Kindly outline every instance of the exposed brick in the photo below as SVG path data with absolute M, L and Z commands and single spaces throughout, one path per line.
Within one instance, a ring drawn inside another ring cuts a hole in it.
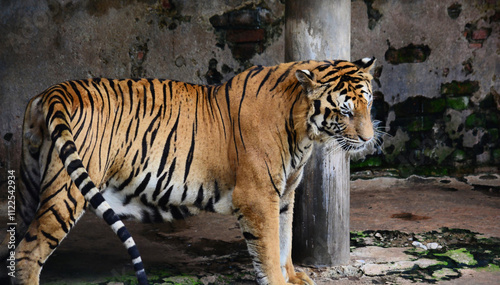
M 475 40 L 484 40 L 488 38 L 491 32 L 491 29 L 481 28 L 482 29 L 474 30 L 472 33 L 472 39 Z
M 249 30 L 239 29 L 237 30 L 228 30 L 226 36 L 226 40 L 232 42 L 236 43 L 253 42 L 259 42 L 264 40 L 265 38 L 265 33 L 264 29 Z
M 469 43 L 469 48 L 475 48 L 473 49 L 480 48 L 482 47 L 482 43 Z
M 233 57 L 238 60 L 247 60 L 251 58 L 256 53 L 260 53 L 264 50 L 262 44 L 250 43 L 239 43 L 234 45 L 232 48 Z

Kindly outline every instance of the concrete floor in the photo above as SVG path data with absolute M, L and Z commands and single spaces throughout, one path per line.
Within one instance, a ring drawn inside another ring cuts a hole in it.
M 351 231 L 373 231 L 363 239 L 367 246 L 352 248 L 350 264 L 342 267 L 317 269 L 298 266 L 298 270 L 307 271 L 319 284 L 391 284 L 430 283 L 426 281 L 405 278 L 405 270 L 418 264 L 422 269 L 436 262 L 408 255 L 407 251 L 415 249 L 407 238 L 418 239 L 425 245 L 425 232 L 438 231 L 443 227 L 465 229 L 478 233 L 476 237 L 500 237 L 500 174 L 469 176 L 459 180 L 447 177 L 433 178 L 411 177 L 407 179 L 381 178 L 353 181 L 351 185 Z M 159 284 L 193 284 L 193 280 L 206 284 L 254 284 L 250 260 L 236 220 L 232 217 L 212 214 L 204 214 L 173 224 L 145 224 L 126 222 L 139 247 L 147 269 L 152 276 L 161 276 L 164 280 Z M 120 243 L 104 223 L 92 214 L 86 214 L 45 265 L 41 278 L 42 284 L 61 284 L 96 283 L 105 284 L 114 278 L 123 283 L 123 276 L 132 272 L 128 256 Z M 450 273 L 448 277 L 438 279 L 437 284 L 500 284 L 500 270 L 479 270 L 465 266 Z M 0 213 L 0 237 L 3 238 L 6 214 Z M 398 244 L 389 231 L 401 231 L 403 241 Z M 385 247 L 380 246 L 390 239 L 394 239 L 393 245 L 385 243 Z M 174 279 L 164 279 L 167 275 Z

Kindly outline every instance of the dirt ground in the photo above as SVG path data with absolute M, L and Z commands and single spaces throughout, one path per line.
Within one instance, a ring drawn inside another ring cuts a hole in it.
M 447 177 L 435 178 L 411 177 L 407 179 L 381 178 L 353 181 L 351 185 L 351 260 L 348 265 L 329 268 L 314 268 L 297 266 L 297 270 L 307 272 L 319 285 L 334 284 L 483 284 L 500 284 L 500 193 L 500 174 L 469 176 L 459 180 Z M 151 280 L 156 284 L 255 284 L 250 258 L 236 220 L 232 217 L 212 214 L 204 214 L 173 224 L 145 224 L 125 222 L 137 242 Z M 103 222 L 92 214 L 86 214 L 47 262 L 42 272 L 41 284 L 129 284 L 135 280 L 128 255 L 118 240 Z M 0 239 L 5 234 L 6 216 L 3 209 L 0 214 Z

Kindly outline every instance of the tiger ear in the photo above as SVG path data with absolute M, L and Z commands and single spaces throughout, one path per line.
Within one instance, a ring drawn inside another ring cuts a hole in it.
M 297 79 L 301 84 L 306 93 L 310 93 L 314 88 L 317 85 L 316 78 L 315 74 L 308 70 L 297 70 L 295 74 Z
M 376 60 L 375 57 L 371 57 L 373 58 L 365 58 L 352 62 L 359 67 L 362 72 L 366 73 L 370 73 L 370 72 L 373 68 L 375 65 Z

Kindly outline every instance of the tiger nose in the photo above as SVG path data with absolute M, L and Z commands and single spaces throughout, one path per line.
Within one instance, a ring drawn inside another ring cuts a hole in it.
M 366 136 L 358 135 L 359 139 L 364 142 L 370 141 L 373 137 L 374 136 Z

